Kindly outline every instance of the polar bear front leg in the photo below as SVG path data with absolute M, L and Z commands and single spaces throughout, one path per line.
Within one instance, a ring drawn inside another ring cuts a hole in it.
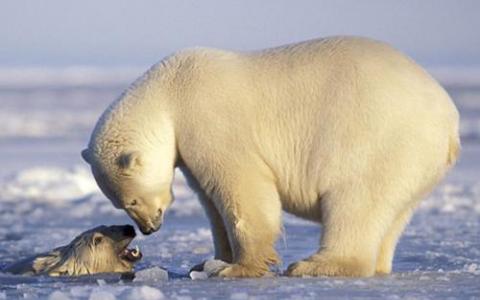
M 215 255 L 214 258 L 228 263 L 232 263 L 232 253 L 227 233 L 222 217 L 216 208 L 211 199 L 202 192 L 198 194 L 200 201 L 206 213 L 209 220 L 211 229 L 214 246 Z M 206 260 L 190 268 L 190 272 L 195 271 L 204 271 L 204 267 Z
M 338 194 L 333 193 L 324 199 L 322 203 L 323 232 L 319 251 L 307 259 L 291 264 L 286 271 L 286 275 L 291 276 L 341 276 L 366 277 L 375 275 L 376 261 L 382 238 L 392 219 L 389 215 L 389 210 L 382 206 L 384 202 L 379 202 L 374 199 L 362 199 L 361 196 L 365 194 L 370 196 L 372 194 L 359 192 L 346 194 L 344 191 Z
M 248 178 L 243 178 L 237 181 L 236 184 L 222 191 L 222 197 L 217 198 L 219 210 L 225 223 L 233 255 L 233 264 L 219 271 L 218 276 L 223 277 L 260 277 L 266 275 L 269 271 L 269 266 L 278 264 L 280 260 L 274 248 L 275 243 L 280 232 L 281 214 L 281 204 L 274 184 L 261 177 L 249 174 Z
M 212 234 L 214 245 L 215 255 L 215 259 L 221 260 L 228 263 L 232 263 L 232 253 L 227 233 L 222 217 L 215 206 L 211 199 L 204 195 L 199 195 L 200 200 L 205 210 L 210 222 Z

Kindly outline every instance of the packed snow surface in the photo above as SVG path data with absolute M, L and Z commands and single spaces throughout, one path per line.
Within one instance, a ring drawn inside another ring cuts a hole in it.
M 462 154 L 459 163 L 449 175 L 421 205 L 400 241 L 394 262 L 394 271 L 391 275 L 364 279 L 352 278 L 288 278 L 280 275 L 289 263 L 312 254 L 318 246 L 321 229 L 316 225 L 288 215 L 284 217 L 284 232 L 277 245 L 284 264 L 273 271 L 278 275 L 272 278 L 227 280 L 207 276 L 220 265 L 208 265 L 204 272 L 188 273 L 191 267 L 205 260 L 213 260 L 213 246 L 208 222 L 195 196 L 188 188 L 182 175 L 177 172 L 173 190 L 177 198 L 166 217 L 161 231 L 149 236 L 138 235 L 134 242 L 141 247 L 144 258 L 137 264 L 135 277 L 116 274 L 104 274 L 74 278 L 26 277 L 0 273 L 0 299 L 265 299 L 362 299 L 369 298 L 392 299 L 480 299 L 480 85 L 459 84 L 446 87 L 461 111 Z M 123 211 L 115 209 L 99 191 L 86 164 L 80 159 L 80 152 L 88 142 L 88 137 L 99 115 L 121 92 L 133 75 L 127 73 L 114 78 L 101 70 L 80 68 L 65 71 L 59 74 L 48 70 L 44 79 L 38 77 L 42 70 L 34 70 L 24 73 L 25 78 L 13 79 L 0 72 L 0 210 L 0 268 L 29 255 L 46 251 L 69 242 L 76 235 L 99 224 L 127 224 L 132 222 Z

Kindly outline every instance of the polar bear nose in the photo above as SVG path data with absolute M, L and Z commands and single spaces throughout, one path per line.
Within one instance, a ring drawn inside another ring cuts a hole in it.
M 162 221 L 163 210 L 162 209 L 158 209 L 155 217 L 150 219 L 147 224 L 147 226 L 139 226 L 139 227 L 143 234 L 148 235 L 156 231 L 161 227 Z
M 159 223 L 155 225 L 151 224 L 146 226 L 143 226 L 139 225 L 139 227 L 140 231 L 145 235 L 149 235 L 154 232 L 160 229 L 161 225 L 161 223 Z

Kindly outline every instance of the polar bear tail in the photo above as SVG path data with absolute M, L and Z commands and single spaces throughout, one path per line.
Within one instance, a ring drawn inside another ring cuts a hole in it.
M 449 143 L 448 153 L 447 158 L 447 165 L 449 166 L 453 166 L 457 160 L 459 155 L 461 146 L 460 145 L 460 141 L 457 133 L 453 134 L 455 135 L 450 136 Z

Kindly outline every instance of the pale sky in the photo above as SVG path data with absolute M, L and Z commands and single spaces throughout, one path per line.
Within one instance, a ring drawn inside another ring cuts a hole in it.
M 1 0 L 0 5 L 0 66 L 58 66 L 81 65 L 130 66 L 151 65 L 166 55 L 184 47 L 203 46 L 243 50 L 264 48 L 317 37 L 341 34 L 366 36 L 389 42 L 426 66 L 480 66 L 480 0 L 343 0 L 339 1 L 265 0 L 191 0 L 161 1 L 89 0 L 76 1 L 60 0 L 29 1 L 25 0 Z

